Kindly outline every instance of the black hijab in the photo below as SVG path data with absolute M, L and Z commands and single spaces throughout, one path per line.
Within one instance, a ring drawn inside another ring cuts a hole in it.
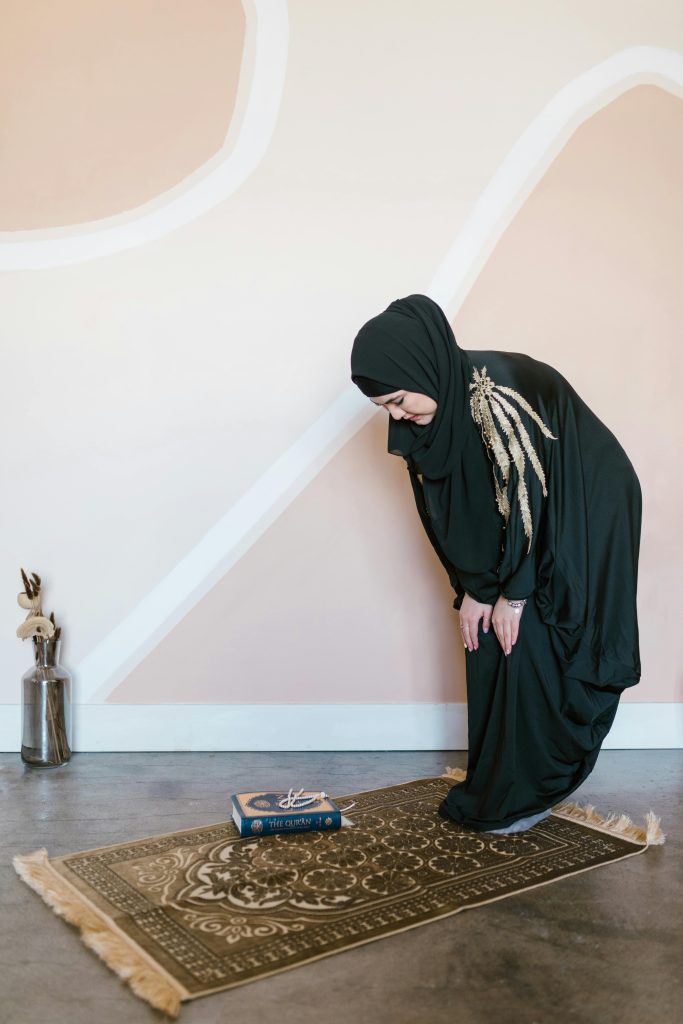
M 495 568 L 500 553 L 503 521 L 498 513 L 489 457 L 470 410 L 469 395 L 472 367 L 468 354 L 458 346 L 448 320 L 439 305 L 426 295 L 414 294 L 392 301 L 386 309 L 363 325 L 354 339 L 351 356 L 351 379 L 368 398 L 402 389 L 427 395 L 437 402 L 437 410 L 431 422 L 422 426 L 406 419 L 389 418 L 388 453 L 404 457 L 410 471 L 422 473 L 425 499 L 433 528 L 445 553 L 455 566 L 479 572 Z

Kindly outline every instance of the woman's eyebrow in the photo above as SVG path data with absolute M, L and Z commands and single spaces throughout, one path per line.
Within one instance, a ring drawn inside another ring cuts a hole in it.
M 375 402 L 373 403 L 382 406 L 389 403 L 389 402 L 394 401 L 397 396 L 393 397 L 395 398 L 389 398 L 384 402 Z

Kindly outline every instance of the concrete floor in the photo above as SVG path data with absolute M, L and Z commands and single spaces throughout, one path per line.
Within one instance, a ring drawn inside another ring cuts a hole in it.
M 627 811 L 639 824 L 650 807 L 661 816 L 667 843 L 636 857 L 416 928 L 241 987 L 182 1005 L 182 1024 L 218 1024 L 228 1020 L 285 1024 L 384 1024 L 550 1024 L 640 1024 L 643 1020 L 679 1024 L 683 1005 L 683 874 L 681 870 L 683 751 L 603 751 L 592 775 L 572 797 L 601 811 Z M 227 819 L 230 791 L 274 783 L 323 788 L 335 796 L 441 773 L 446 765 L 466 766 L 466 752 L 392 752 L 75 754 L 69 766 L 50 770 L 24 769 L 18 754 L 0 754 L 1 834 L 0 1019 L 4 1024 L 105 1024 L 162 1021 L 165 1017 L 140 1001 L 16 875 L 11 864 L 12 856 L 46 846 L 52 856 Z

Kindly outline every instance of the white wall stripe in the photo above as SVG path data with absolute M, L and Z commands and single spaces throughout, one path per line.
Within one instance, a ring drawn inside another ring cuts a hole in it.
M 241 71 L 234 119 L 221 151 L 184 181 L 133 211 L 80 225 L 48 231 L 42 230 L 0 233 L 0 270 L 37 269 L 69 265 L 133 248 L 163 237 L 179 227 L 194 220 L 225 200 L 243 184 L 265 155 L 276 124 L 285 82 L 288 48 L 288 12 L 286 0 L 243 0 L 246 19 L 245 57 Z
M 567 83 L 546 105 L 522 133 L 485 188 L 431 282 L 428 294 L 443 306 L 459 309 L 479 270 L 520 207 L 579 125 L 624 92 L 638 84 L 655 84 L 683 98 L 683 54 L 662 47 L 638 46 L 622 50 Z
M 103 700 L 238 560 L 317 474 L 322 466 L 378 411 L 353 387 L 336 400 L 302 437 L 282 455 L 181 560 L 109 634 L 80 662 L 74 674 L 79 702 Z
M 467 750 L 467 704 L 389 703 L 384 704 L 321 704 L 223 705 L 189 704 L 137 705 L 96 704 L 74 706 L 74 751 L 176 751 L 395 750 Z M 604 749 L 683 748 L 683 703 L 628 703 L 622 700 L 614 724 L 603 745 Z M 21 706 L 5 704 L 0 712 L 0 751 L 19 751 L 21 741 Z

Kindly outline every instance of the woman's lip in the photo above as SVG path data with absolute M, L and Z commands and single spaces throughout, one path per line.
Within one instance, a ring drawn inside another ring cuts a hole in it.
M 408 416 L 407 419 L 412 420 L 416 419 L 419 414 L 415 414 L 417 415 Z

